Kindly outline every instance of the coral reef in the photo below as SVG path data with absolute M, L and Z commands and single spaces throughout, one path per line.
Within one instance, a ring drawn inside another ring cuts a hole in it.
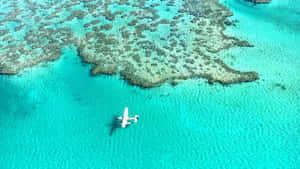
M 252 3 L 259 4 L 269 3 L 272 1 L 270 0 L 245 0 L 247 1 L 254 2 Z
M 61 47 L 65 45 L 75 45 L 83 62 L 93 64 L 91 75 L 106 74 L 110 75 L 118 73 L 132 84 L 144 87 L 152 87 L 167 81 L 172 81 L 176 79 L 200 78 L 207 78 L 210 83 L 219 82 L 223 84 L 250 82 L 259 78 L 256 72 L 242 72 L 229 68 L 217 55 L 220 51 L 234 46 L 251 47 L 249 43 L 224 34 L 225 25 L 231 25 L 226 19 L 233 14 L 227 8 L 219 4 L 218 0 L 187 0 L 183 1 L 165 0 L 117 0 L 113 1 L 95 0 L 49 1 L 41 2 L 24 0 L 25 5 L 17 1 L 3 1 L 3 8 L 9 9 L 0 14 L 0 38 L 2 42 L 0 46 L 0 74 L 15 74 L 27 67 L 33 66 L 43 62 L 53 61 L 59 58 Z M 177 83 L 172 82 L 175 86 Z

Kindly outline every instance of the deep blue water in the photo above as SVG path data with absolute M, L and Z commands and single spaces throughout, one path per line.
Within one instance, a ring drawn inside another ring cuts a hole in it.
M 253 6 L 240 0 L 224 0 L 221 2 L 236 14 L 231 19 L 239 20 L 236 27 L 229 27 L 225 32 L 247 40 L 256 47 L 250 48 L 233 48 L 220 54 L 226 63 L 239 70 L 256 70 L 259 74 L 261 79 L 255 82 L 223 86 L 218 84 L 210 85 L 203 79 L 186 80 L 174 87 L 168 84 L 150 89 L 143 89 L 131 85 L 117 76 L 101 76 L 93 77 L 89 75 L 90 66 L 82 64 L 74 47 L 70 46 L 62 48 L 63 54 L 59 60 L 30 69 L 16 76 L 0 76 L 0 169 L 53 168 L 106 168 L 110 169 L 119 168 L 173 168 L 191 169 L 196 168 L 251 168 L 255 169 L 266 168 L 295 169 L 300 168 L 300 84 L 300 39 L 299 0 L 274 0 L 268 5 Z M 114 128 L 114 117 L 123 113 L 124 106 L 129 106 L 129 114 L 140 114 L 139 122 L 125 129 Z

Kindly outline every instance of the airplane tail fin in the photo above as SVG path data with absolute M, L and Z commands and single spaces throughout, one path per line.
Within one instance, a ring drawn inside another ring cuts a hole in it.
M 139 117 L 138 115 L 135 115 L 134 119 L 134 123 L 136 123 L 138 121 Z

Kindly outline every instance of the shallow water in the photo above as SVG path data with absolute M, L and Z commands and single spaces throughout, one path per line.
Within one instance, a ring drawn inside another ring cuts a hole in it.
M 295 169 L 300 167 L 299 151 L 300 76 L 300 47 L 300 34 L 296 24 L 300 22 L 296 16 L 300 9 L 298 0 L 273 0 L 271 4 L 255 6 L 238 0 L 225 0 L 221 1 L 236 15 L 230 18 L 239 20 L 236 27 L 230 27 L 226 30 L 227 34 L 234 35 L 246 39 L 256 47 L 250 48 L 234 48 L 220 53 L 220 57 L 227 63 L 240 70 L 256 70 L 259 74 L 261 79 L 255 82 L 224 86 L 217 84 L 211 86 L 201 79 L 184 80 L 176 87 L 167 84 L 151 89 L 142 89 L 131 85 L 117 76 L 103 76 L 91 77 L 89 72 L 90 66 L 82 64 L 74 47 L 70 46 L 62 48 L 63 54 L 59 60 L 30 69 L 16 76 L 0 76 L 0 169 L 25 168 L 162 168 L 272 168 Z M 129 106 L 129 114 L 140 114 L 139 122 L 125 129 L 115 128 L 114 117 L 121 114 L 125 106 Z M 254 24 L 256 29 L 252 29 Z

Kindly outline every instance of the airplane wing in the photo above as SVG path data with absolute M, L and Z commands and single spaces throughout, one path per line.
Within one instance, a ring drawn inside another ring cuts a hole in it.
M 126 122 L 122 122 L 122 128 L 125 128 L 127 123 Z
M 122 128 L 125 128 L 128 123 L 129 125 L 128 120 L 128 107 L 126 107 L 124 111 L 123 117 L 122 120 Z
M 128 107 L 126 107 L 124 111 L 123 118 L 127 119 L 128 117 Z

